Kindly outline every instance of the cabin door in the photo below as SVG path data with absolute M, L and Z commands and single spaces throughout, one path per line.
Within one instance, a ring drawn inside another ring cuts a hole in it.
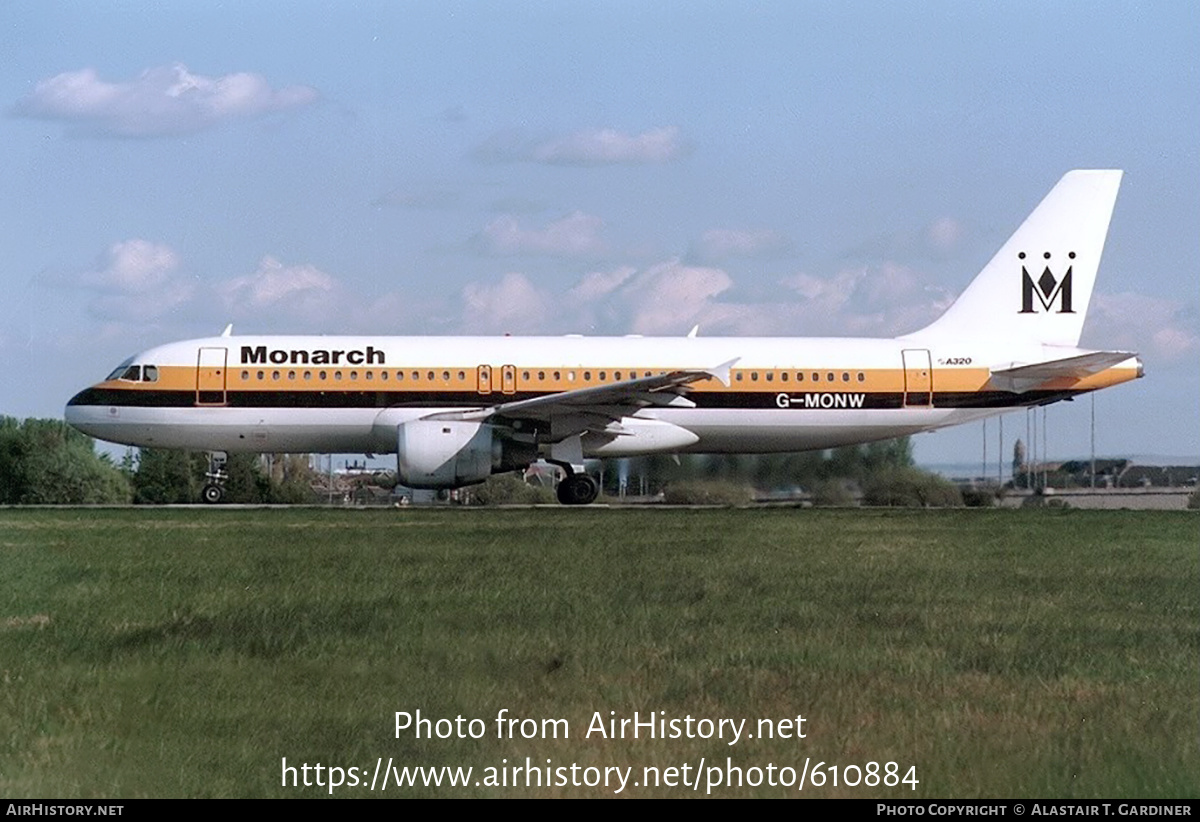
M 208 406 L 226 405 L 226 379 L 227 349 L 223 347 L 201 347 L 198 352 L 196 379 L 196 404 Z
M 930 352 L 926 349 L 904 349 L 902 353 L 904 372 L 904 407 L 930 407 L 932 403 L 933 378 Z

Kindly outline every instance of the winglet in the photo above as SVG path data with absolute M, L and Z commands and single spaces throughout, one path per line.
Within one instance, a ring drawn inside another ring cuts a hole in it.
M 224 338 L 225 337 L 231 337 L 233 329 L 233 324 L 229 323 L 222 332 L 220 336 Z
M 692 329 L 687 333 L 687 338 L 696 338 L 698 334 L 699 327 L 698 323 L 692 327 Z
M 706 373 L 720 381 L 725 387 L 729 387 L 731 383 L 730 374 L 733 365 L 740 360 L 740 357 L 736 357 L 713 368 L 704 370 Z

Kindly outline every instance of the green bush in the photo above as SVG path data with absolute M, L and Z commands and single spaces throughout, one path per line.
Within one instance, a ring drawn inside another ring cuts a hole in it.
M 992 507 L 996 505 L 1000 497 L 1000 489 L 994 485 L 982 485 L 961 489 L 962 503 L 968 507 Z
M 484 482 L 469 489 L 471 504 L 480 505 L 528 504 L 556 503 L 556 494 L 551 488 L 527 484 L 519 473 L 510 473 L 494 475 Z
M 812 502 L 814 506 L 823 507 L 846 507 L 858 505 L 858 499 L 847 480 L 835 478 L 819 482 L 812 491 Z
M 3 416 L 0 420 L 0 504 L 127 504 L 132 496 L 129 480 L 107 457 L 95 453 L 93 440 L 59 420 L 29 419 L 22 421 Z
M 957 487 L 940 476 L 914 468 L 888 468 L 880 471 L 867 479 L 863 489 L 863 504 L 874 506 L 925 507 L 955 507 L 963 505 L 963 498 Z
M 664 503 L 680 505 L 703 505 L 736 506 L 749 505 L 753 500 L 753 493 L 751 487 L 732 482 L 718 481 L 677 481 L 670 484 L 664 489 Z

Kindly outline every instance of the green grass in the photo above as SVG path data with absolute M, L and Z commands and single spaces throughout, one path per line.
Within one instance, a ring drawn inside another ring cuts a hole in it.
M 806 786 L 804 796 L 985 797 L 1194 797 L 1199 795 L 1200 519 L 1189 513 L 1052 511 L 534 510 L 477 511 L 147 510 L 124 511 L 0 510 L 0 795 L 12 797 L 323 796 L 326 789 L 281 787 L 281 761 L 374 769 L 377 758 L 411 765 L 498 766 L 502 761 L 632 767 L 637 781 L 643 767 L 732 761 L 739 767 L 889 761 L 916 767 L 919 788 Z M 807 717 L 803 740 L 585 739 L 592 712 L 630 718 L 635 711 L 718 719 Z M 395 738 L 394 712 L 419 710 L 429 718 L 483 718 L 488 734 L 479 740 Z M 494 718 L 501 708 L 512 717 L 567 718 L 570 739 L 497 740 Z M 607 796 L 605 787 L 523 787 L 407 789 L 406 796 Z M 797 794 L 765 786 L 715 789 L 716 796 Z M 626 795 L 687 796 L 691 789 L 630 786 Z M 336 796 L 376 796 L 361 786 L 341 788 Z

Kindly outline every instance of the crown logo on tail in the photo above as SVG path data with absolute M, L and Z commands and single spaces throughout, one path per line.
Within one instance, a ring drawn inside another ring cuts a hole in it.
M 1049 262 L 1052 256 L 1050 252 L 1043 252 L 1043 259 L 1047 261 L 1040 276 L 1035 281 L 1027 265 L 1023 263 L 1021 267 L 1022 278 L 1021 291 L 1021 314 L 1037 313 L 1039 309 L 1035 307 L 1035 297 L 1042 310 L 1050 312 L 1055 303 L 1059 303 L 1057 313 L 1064 314 L 1075 313 L 1072 307 L 1072 266 L 1069 264 L 1061 279 L 1056 277 L 1052 271 Z M 1025 260 L 1027 256 L 1025 252 L 1019 252 L 1018 259 Z M 1075 252 L 1070 252 L 1067 257 L 1073 261 L 1076 256 Z

